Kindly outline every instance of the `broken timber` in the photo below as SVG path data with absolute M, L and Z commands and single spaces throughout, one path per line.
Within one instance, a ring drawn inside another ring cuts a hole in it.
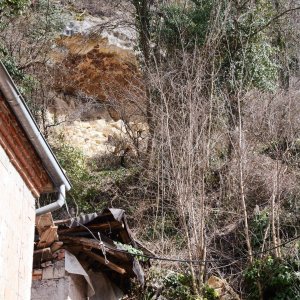
M 39 234 L 39 241 L 36 248 L 40 249 L 45 248 L 50 246 L 56 241 L 58 241 L 58 236 L 57 231 L 58 227 L 54 225 L 54 224 L 51 213 L 47 213 L 36 218 L 36 227 Z
M 122 275 L 126 273 L 126 270 L 118 266 L 112 262 L 108 261 L 107 263 L 104 258 L 90 251 L 88 251 L 84 250 L 83 252 L 88 256 L 93 259 L 99 262 L 100 263 L 105 265 L 111 269 Z
M 97 212 L 72 218 L 53 221 L 51 214 L 46 214 L 36 218 L 36 234 L 34 260 L 34 268 L 36 268 L 33 278 L 36 280 L 41 280 L 41 270 L 43 271 L 42 280 L 47 278 L 48 271 L 52 274 L 51 267 L 59 261 L 65 261 L 65 251 L 67 251 L 78 259 L 79 263 L 86 268 L 95 272 L 101 272 L 110 278 L 116 280 L 126 291 L 126 283 L 129 278 L 137 277 L 140 282 L 144 283 L 144 275 L 139 272 L 141 268 L 140 263 L 127 252 L 122 252 L 123 248 L 119 248 L 118 243 L 122 245 L 130 245 L 149 255 L 149 251 L 133 238 L 127 223 L 124 209 L 105 209 L 101 212 Z
M 101 250 L 100 244 L 99 244 L 98 240 L 81 237 L 76 237 L 60 236 L 60 240 L 67 244 L 70 242 L 73 244 L 80 244 L 86 247 L 90 247 L 92 248 Z M 103 241 L 102 241 L 106 249 L 106 252 L 111 255 L 121 260 L 125 261 L 129 261 L 131 259 L 130 258 L 127 254 L 115 251 L 111 248 L 115 248 L 117 251 L 117 248 Z

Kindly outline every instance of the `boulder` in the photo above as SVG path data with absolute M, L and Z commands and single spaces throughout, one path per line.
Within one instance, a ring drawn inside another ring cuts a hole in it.
M 227 282 L 226 280 L 219 278 L 215 276 L 212 276 L 208 279 L 207 284 L 210 288 L 211 288 L 215 289 L 217 292 L 220 300 L 240 300 L 240 298 L 230 286 Z

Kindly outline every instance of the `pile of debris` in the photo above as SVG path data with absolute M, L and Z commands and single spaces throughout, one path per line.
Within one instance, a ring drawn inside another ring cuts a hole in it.
M 130 289 L 130 278 L 136 277 L 140 283 L 144 284 L 144 276 L 143 267 L 148 266 L 148 262 L 143 261 L 137 254 L 154 255 L 137 241 L 133 239 L 126 220 L 125 212 L 120 209 L 106 209 L 99 213 L 87 214 L 76 218 L 54 221 L 50 213 L 37 217 L 36 222 L 36 228 L 35 247 L 33 263 L 33 274 L 32 299 L 68 299 L 84 299 L 81 297 L 90 297 L 90 299 L 119 299 Z

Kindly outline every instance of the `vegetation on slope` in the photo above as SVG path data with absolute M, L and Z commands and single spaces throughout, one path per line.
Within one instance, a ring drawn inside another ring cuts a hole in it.
M 129 85 L 133 74 L 141 72 L 144 84 L 143 93 L 130 93 L 131 102 L 138 107 L 146 100 L 141 113 L 147 121 L 148 137 L 142 140 L 130 136 L 130 122 L 122 115 L 127 126 L 128 140 L 137 151 L 137 155 L 129 156 L 127 140 L 121 156 L 113 155 L 89 163 L 76 148 L 63 142 L 56 146 L 57 155 L 72 180 L 74 187 L 68 198 L 71 207 L 76 201 L 79 211 L 89 212 L 107 205 L 126 209 L 134 234 L 160 256 L 200 261 L 197 263 L 154 263 L 155 271 L 150 271 L 146 287 L 138 287 L 131 299 L 162 299 L 217 299 L 221 297 L 219 291 L 205 284 L 212 275 L 225 279 L 237 294 L 246 299 L 296 299 L 300 298 L 299 283 L 299 234 L 300 226 L 299 203 L 299 134 L 300 130 L 299 77 L 299 9 L 293 1 L 269 0 L 248 1 L 214 0 L 167 1 L 125 0 L 119 4 L 131 8 L 138 37 L 138 58 L 141 66 L 134 65 L 134 73 L 128 64 L 116 63 L 129 72 Z M 1 37 L 1 56 L 15 78 L 23 86 L 26 98 L 31 100 L 41 126 L 45 128 L 44 117 L 54 92 L 53 83 L 47 76 L 51 74 L 45 49 L 49 48 L 59 30 L 59 11 L 38 1 L 41 5 L 27 7 L 21 15 L 13 15 L 14 7 L 1 6 L 1 12 L 5 17 L 1 23 L 5 28 Z M 82 65 L 89 61 L 88 55 L 73 55 L 70 76 L 82 76 L 82 81 L 75 86 L 87 94 L 88 67 L 83 73 Z M 100 84 L 101 74 L 98 68 L 105 63 L 107 56 L 98 56 L 99 63 L 95 66 L 97 76 L 93 76 L 93 88 Z M 46 19 L 48 23 L 40 23 L 40 31 L 34 32 L 31 26 L 46 12 L 52 17 Z M 119 86 L 114 86 L 117 77 L 113 77 L 109 90 L 121 95 Z M 19 34 L 26 37 L 24 47 L 20 47 L 22 41 L 16 38 Z M 89 13 L 93 12 L 93 0 L 88 6 Z M 45 24 L 51 29 L 45 35 Z M 28 24 L 28 31 L 21 25 Z M 20 48 L 12 47 L 11 41 Z M 101 88 L 94 93 L 103 93 Z

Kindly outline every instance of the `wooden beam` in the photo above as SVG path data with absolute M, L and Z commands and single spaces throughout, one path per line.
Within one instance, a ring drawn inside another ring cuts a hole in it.
M 105 260 L 103 257 L 96 254 L 90 251 L 83 250 L 84 253 L 91 258 L 96 261 L 106 266 L 120 274 L 122 274 L 122 275 L 126 273 L 126 270 L 113 263 L 109 261 L 108 265 L 107 263 L 106 265 Z
M 125 244 L 129 244 L 131 241 L 130 237 L 128 233 L 125 229 L 121 230 L 120 230 L 119 234 L 120 234 L 121 239 L 122 237 L 122 243 Z
M 57 226 L 51 226 L 48 228 L 40 234 L 40 239 L 37 246 L 38 249 L 45 248 L 50 246 L 56 241 L 58 241 Z
M 36 217 L 36 227 L 38 231 L 39 235 L 41 235 L 45 230 L 51 226 L 54 226 L 54 224 L 51 212 Z
M 42 280 L 42 269 L 34 269 L 32 273 L 32 280 L 34 281 L 38 280 Z
M 66 243 L 80 244 L 84 246 L 89 247 L 96 249 L 100 249 L 100 246 L 98 241 L 94 239 L 92 239 L 81 237 L 72 237 L 60 235 L 60 240 L 65 242 Z M 103 243 L 106 248 L 106 252 L 111 255 L 121 260 L 128 261 L 130 261 L 129 256 L 128 258 L 127 254 L 115 251 L 114 251 L 110 248 L 113 248 L 118 249 L 113 245 L 111 245 L 106 242 L 103 242 Z
M 70 252 L 76 256 L 81 252 L 82 252 L 82 250 L 83 246 L 79 244 L 77 245 L 72 245 L 64 244 L 64 249 Z

